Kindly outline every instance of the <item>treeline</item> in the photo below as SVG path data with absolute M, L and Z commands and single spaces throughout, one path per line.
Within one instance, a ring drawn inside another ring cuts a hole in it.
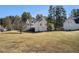
M 38 19 L 42 17 L 45 17 L 48 23 L 47 22 L 48 26 L 48 30 L 51 31 L 52 29 L 52 24 L 54 24 L 55 31 L 56 30 L 62 30 L 63 24 L 63 23 L 67 18 L 67 13 L 63 6 L 51 6 L 53 5 L 49 6 L 48 15 L 49 16 L 43 16 L 42 14 L 38 14 L 36 15 L 36 19 Z M 24 13 L 20 16 L 15 15 L 17 16 L 7 16 L 4 18 L 0 18 L 0 25 L 3 26 L 3 27 L 9 29 L 7 30 L 17 29 L 15 30 L 20 30 L 21 31 L 23 23 L 25 23 L 27 19 L 31 19 L 35 17 L 31 17 L 33 16 L 29 13 L 31 12 L 22 12 Z M 70 14 L 69 18 L 70 16 L 77 17 L 79 16 L 79 9 L 73 9 L 71 12 L 71 16 Z
M 14 16 L 8 16 L 4 18 L 0 18 L 0 25 L 7 29 L 7 30 L 11 30 L 15 29 L 16 30 L 20 30 L 20 29 L 22 26 L 23 22 L 26 22 L 27 19 L 31 19 L 32 17 L 30 13 L 28 12 L 23 12 L 22 16 L 16 16 L 18 15 Z

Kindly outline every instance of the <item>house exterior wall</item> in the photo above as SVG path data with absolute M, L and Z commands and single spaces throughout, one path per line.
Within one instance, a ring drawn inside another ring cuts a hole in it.
M 39 22 L 38 20 L 35 24 L 35 29 L 36 33 L 38 31 L 47 31 L 47 21 L 46 20 L 43 20 Z
M 76 24 L 74 20 L 70 19 L 68 20 L 66 20 L 63 24 L 64 31 L 65 30 L 75 30 L 79 29 L 79 24 Z
M 33 22 L 34 23 L 29 23 L 31 22 L 27 20 L 25 25 L 23 27 L 23 31 L 26 31 L 32 28 L 35 28 L 35 32 L 42 31 L 47 31 L 47 21 L 44 19 L 40 21 L 36 21 L 35 23 Z
M 25 24 L 23 27 L 23 31 L 26 31 L 30 29 L 30 25 Z
M 37 22 L 33 25 L 35 26 L 34 29 L 35 27 L 35 32 L 39 31 L 39 22 Z
M 30 29 L 30 24 L 28 20 L 27 20 L 25 24 L 23 26 L 23 30 L 21 31 L 26 31 Z

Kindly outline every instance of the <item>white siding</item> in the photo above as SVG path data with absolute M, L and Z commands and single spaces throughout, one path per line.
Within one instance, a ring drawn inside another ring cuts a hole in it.
M 47 21 L 46 20 L 42 20 L 39 22 L 38 20 L 35 24 L 35 31 L 47 31 Z
M 30 29 L 31 28 L 35 28 L 35 32 L 42 31 L 47 31 L 47 21 L 44 19 L 43 18 L 40 22 L 39 20 L 34 23 L 35 22 L 31 23 L 27 20 L 26 24 L 23 26 L 23 31 L 26 31 Z
M 79 24 L 76 24 L 74 20 L 66 20 L 63 24 L 64 31 L 65 30 L 74 30 L 79 29 Z
M 30 29 L 30 24 L 28 20 L 27 20 L 25 25 L 23 26 L 23 30 L 21 31 L 26 31 Z

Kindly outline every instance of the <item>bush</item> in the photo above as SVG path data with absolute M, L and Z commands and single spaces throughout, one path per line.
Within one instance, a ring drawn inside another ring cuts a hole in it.
M 48 23 L 48 31 L 50 31 L 54 30 L 54 26 L 52 26 L 53 24 L 52 23 Z

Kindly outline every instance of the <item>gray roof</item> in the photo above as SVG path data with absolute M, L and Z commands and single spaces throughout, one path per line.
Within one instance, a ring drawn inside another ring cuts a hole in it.
M 27 20 L 31 23 L 35 23 L 39 21 L 39 22 L 43 20 L 44 18 L 43 17 L 39 19 L 31 18 L 33 19 L 29 19 Z
M 71 16 L 67 19 L 72 19 L 73 20 L 79 18 L 79 17 L 75 17 Z

